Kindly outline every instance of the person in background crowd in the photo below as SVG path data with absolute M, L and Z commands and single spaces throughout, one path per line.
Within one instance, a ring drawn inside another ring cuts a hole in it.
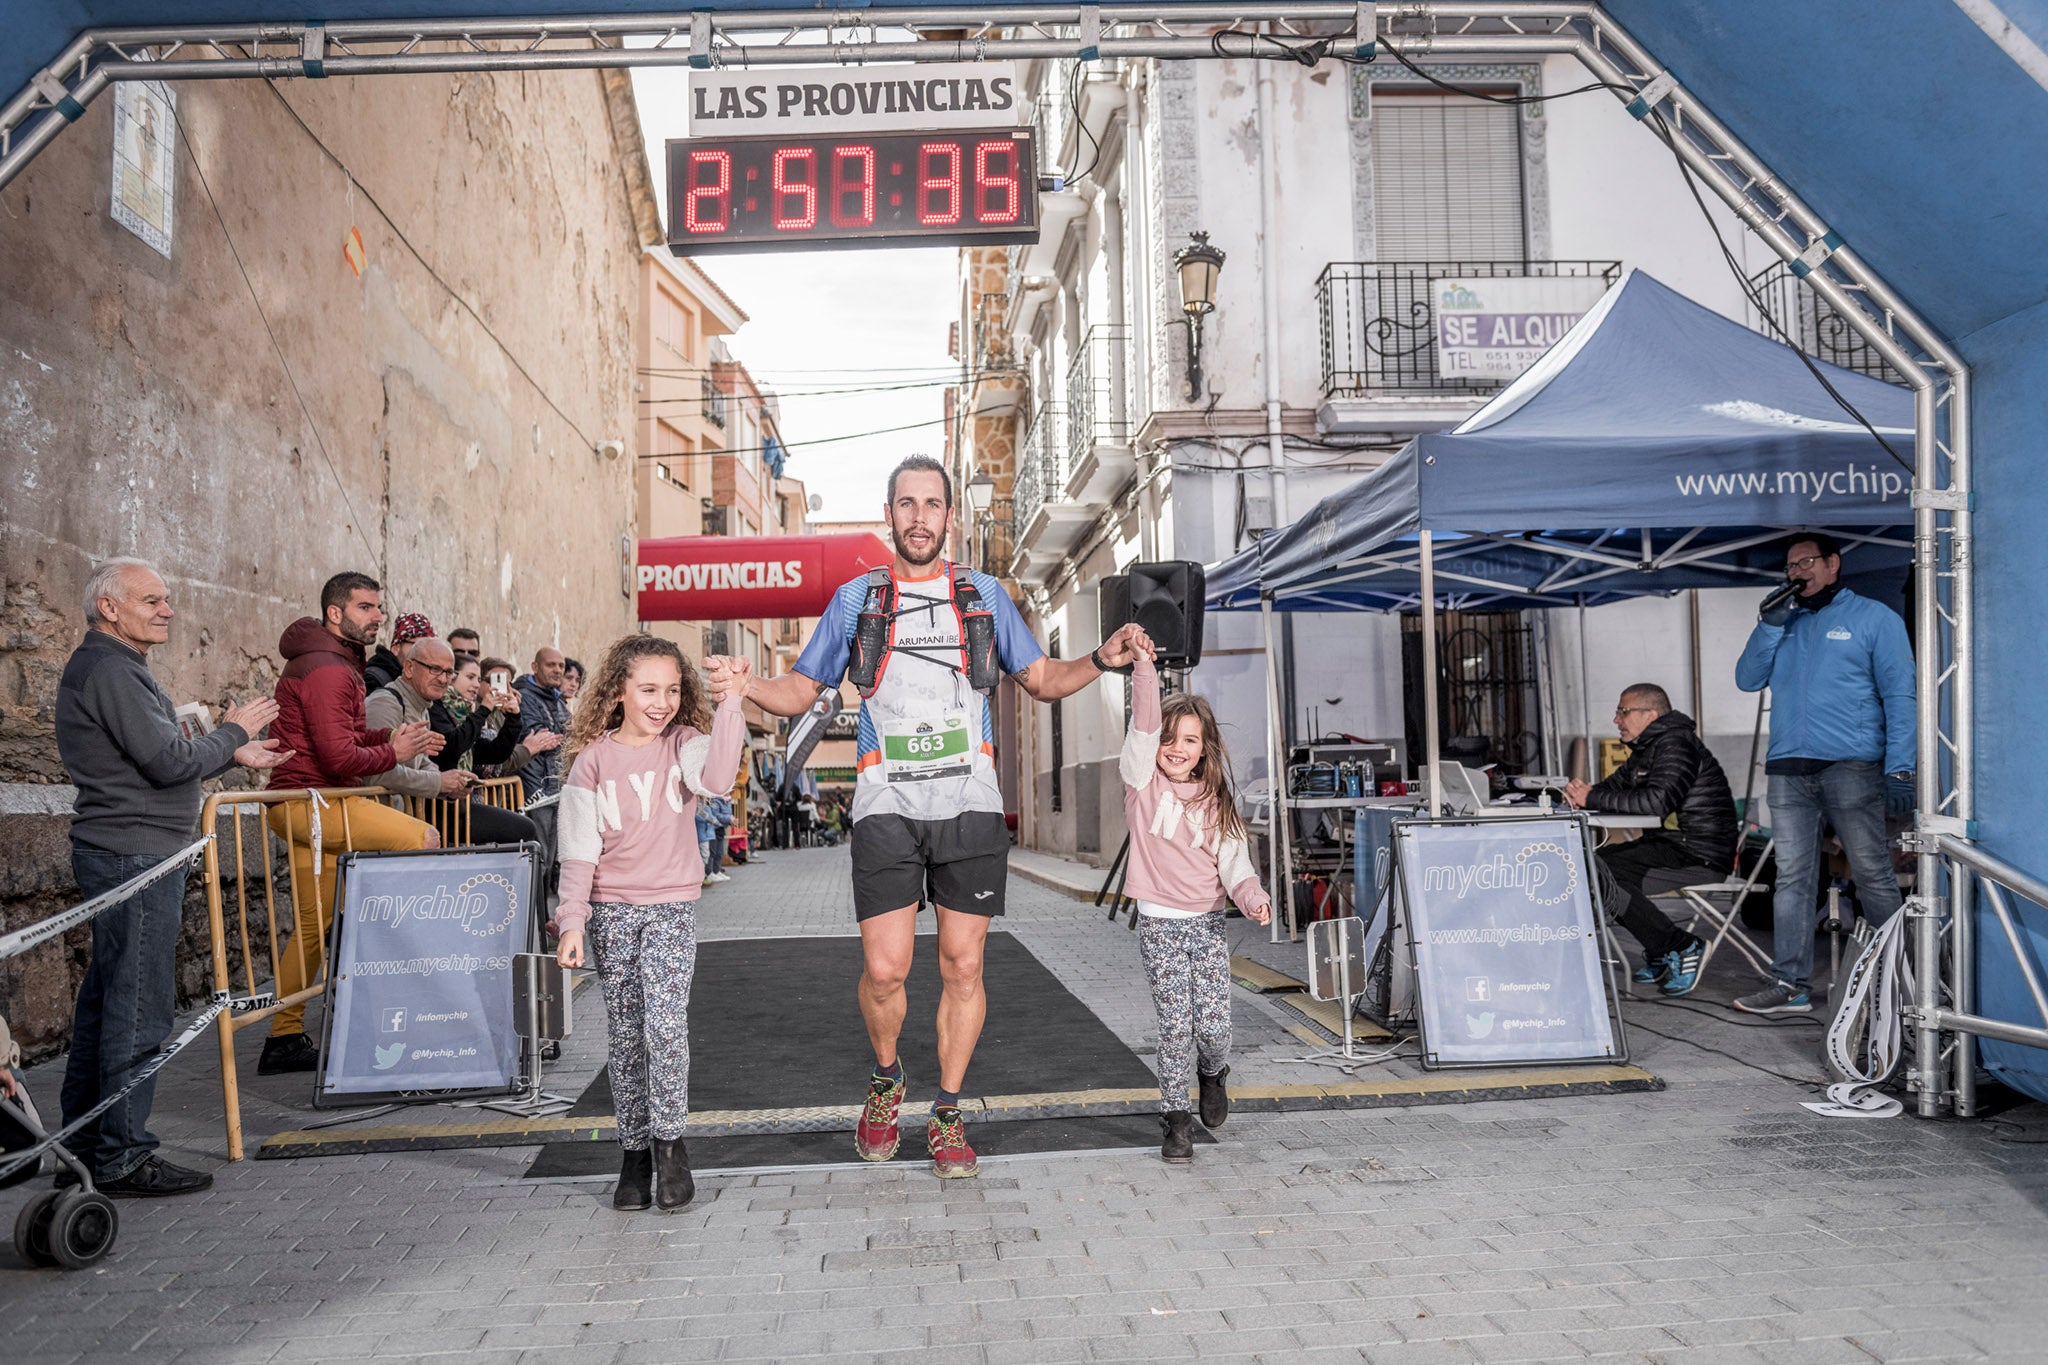
M 518 678 L 514 685 L 519 695 L 522 722 L 528 731 L 549 730 L 559 735 L 568 733 L 570 711 L 562 690 L 567 662 L 561 651 L 543 646 L 534 656 L 531 672 Z M 559 792 L 560 787 L 559 753 L 539 755 L 520 771 L 528 803 Z
M 580 661 L 573 658 L 564 658 L 564 678 L 561 689 L 564 701 L 573 704 L 581 689 L 585 674 L 584 666 Z
M 562 732 L 526 729 L 518 694 L 508 686 L 515 673 L 509 661 L 494 657 L 481 660 L 475 667 L 477 695 L 471 705 L 479 703 L 488 689 L 498 702 L 510 700 L 510 707 L 500 710 L 495 704 L 473 712 L 479 719 L 476 729 L 476 742 L 494 753 L 503 747 L 494 735 L 485 734 L 495 726 L 500 733 L 509 728 L 519 737 L 503 758 L 486 757 L 471 765 L 480 778 L 515 776 L 540 754 L 551 752 L 565 741 Z M 458 682 L 464 671 L 458 667 Z
M 373 691 L 388 685 L 400 675 L 407 652 L 416 641 L 436 635 L 431 622 L 421 613 L 406 613 L 397 618 L 394 626 L 392 647 L 388 650 L 380 646 L 367 662 L 365 668 L 365 691 Z
M 459 663 L 465 659 L 473 661 L 479 660 L 481 656 L 480 635 L 472 628 L 458 628 L 448 633 L 447 640 L 451 650 Z
M 722 825 L 724 833 L 724 861 L 742 865 L 750 862 L 749 815 L 749 795 L 752 789 L 751 774 L 744 764 L 727 803 L 726 818 Z
M 570 722 L 570 708 L 561 691 L 567 661 L 561 651 L 544 646 L 533 656 L 532 671 L 516 680 L 515 688 L 520 698 L 522 724 L 529 735 L 545 731 L 566 736 Z M 518 769 L 527 806 L 560 792 L 562 772 L 559 750 L 538 754 Z M 532 812 L 531 817 L 537 827 L 542 845 L 542 881 L 551 887 L 558 879 L 558 851 L 555 840 L 557 810 L 550 804 Z
M 284 630 L 278 649 L 287 662 L 275 692 L 279 710 L 272 736 L 295 753 L 273 773 L 271 788 L 345 788 L 366 785 L 397 765 L 439 751 L 442 741 L 424 720 L 371 731 L 365 716 L 364 661 L 383 621 L 380 583 L 366 574 L 345 571 L 330 578 L 320 592 L 321 617 L 302 617 Z M 273 804 L 265 812 L 270 828 L 289 843 L 293 867 L 295 942 L 278 947 L 277 993 L 281 998 L 304 990 L 321 965 L 332 900 L 334 855 L 344 849 L 390 851 L 439 847 L 435 829 L 371 796 L 326 803 L 319 834 L 322 859 L 316 872 L 307 810 L 295 804 Z M 303 1003 L 278 1010 L 258 1064 L 259 1075 L 306 1071 L 318 1066 L 319 1049 L 305 1037 Z
M 730 879 L 716 870 L 722 855 L 722 838 L 715 806 L 724 801 L 723 797 L 701 797 L 696 808 L 695 823 L 701 860 L 706 870 L 703 880 L 706 884 Z
M 1767 762 L 1769 818 L 1776 845 L 1773 985 L 1732 1002 L 1738 1009 L 1757 1014 L 1810 1013 L 1822 821 L 1831 823 L 1849 861 L 1864 916 L 1874 928 L 1889 920 L 1902 903 L 1884 835 L 1887 809 L 1904 814 L 1913 808 L 1917 731 L 1914 658 L 1899 614 L 1842 586 L 1840 544 L 1824 533 L 1798 533 L 1785 550 L 1787 577 L 1800 585 L 1795 597 L 1764 611 L 1736 665 L 1736 685 L 1747 693 L 1771 689 L 1770 741 Z
M 836 800 L 828 799 L 819 807 L 819 818 L 823 842 L 828 847 L 835 847 L 842 841 L 845 831 L 845 825 L 842 808 Z
M 238 765 L 271 770 L 292 756 L 278 741 L 255 738 L 278 715 L 278 703 L 265 696 L 230 706 L 214 732 L 190 740 L 181 734 L 172 700 L 147 667 L 148 650 L 167 641 L 174 614 L 167 588 L 153 565 L 125 557 L 98 564 L 87 579 L 83 603 L 88 631 L 64 669 L 55 706 L 56 738 L 66 772 L 78 790 L 70 832 L 73 871 L 85 899 L 103 895 L 185 849 L 195 839 L 203 797 L 200 783 Z M 175 952 L 184 924 L 185 869 L 178 869 L 103 911 L 91 921 L 91 958 L 77 999 L 61 1095 L 62 1120 L 68 1126 L 126 1085 L 133 1071 L 160 1048 L 171 1029 L 176 1001 Z M 92 1168 L 97 1186 L 114 1198 L 174 1195 L 206 1189 L 212 1175 L 178 1166 L 155 1155 L 159 1140 L 147 1130 L 155 1082 L 139 1084 L 70 1140 L 70 1149 Z
M 489 705 L 484 705 L 484 661 L 457 656 L 455 677 L 447 693 L 429 708 L 429 722 L 447 743 L 437 761 L 442 768 L 459 767 L 483 778 L 508 775 L 532 756 L 524 747 L 517 698 L 507 689 L 492 695 Z M 511 678 L 510 667 L 495 659 L 505 678 Z
M 1674 709 L 1663 687 L 1640 682 L 1622 691 L 1614 717 L 1622 741 L 1630 747 L 1630 757 L 1615 773 L 1597 785 L 1575 779 L 1565 786 L 1565 802 L 1574 808 L 1663 818 L 1676 828 L 1646 830 L 1641 838 L 1601 848 L 1596 856 L 1602 903 L 1611 919 L 1625 927 L 1643 945 L 1646 965 L 1634 974 L 1640 984 L 1660 984 L 1664 995 L 1687 995 L 1697 983 L 1705 949 L 1702 940 L 1678 928 L 1645 894 L 1645 880 L 1653 875 L 1663 889 L 1725 880 L 1734 865 L 1739 823 L 1729 783 L 1717 760 L 1700 739 L 1693 719 Z
M 466 827 L 457 806 L 467 807 L 466 824 L 470 843 L 479 845 L 532 841 L 538 838 L 533 822 L 517 811 L 473 801 L 468 794 L 475 775 L 458 763 L 476 741 L 475 735 L 452 731 L 466 746 L 458 752 L 451 742 L 451 732 L 436 729 L 436 738 L 442 741 L 434 755 L 422 753 L 377 778 L 376 784 L 409 796 L 438 799 L 425 807 L 433 824 L 459 833 Z M 428 636 L 411 644 L 400 679 L 368 695 L 365 714 L 371 727 L 391 729 L 417 720 L 433 725 L 432 708 L 445 699 L 456 671 L 451 649 L 442 641 Z M 496 699 L 510 704 L 509 697 Z

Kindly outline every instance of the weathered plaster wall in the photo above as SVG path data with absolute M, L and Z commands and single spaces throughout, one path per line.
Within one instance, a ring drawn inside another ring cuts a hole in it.
M 175 245 L 167 261 L 108 217 L 112 97 L 98 101 L 0 197 L 0 782 L 62 782 L 51 724 L 58 676 L 83 626 L 78 591 L 94 559 L 132 553 L 159 563 L 180 616 L 151 663 L 175 699 L 212 702 L 269 689 L 281 627 L 312 608 L 320 582 L 340 568 L 363 568 L 383 580 L 390 609 L 426 611 L 443 632 L 461 623 L 481 630 L 486 650 L 523 661 L 545 643 L 588 658 L 632 624 L 627 585 L 633 515 L 633 309 L 641 236 L 620 156 L 641 154 L 629 91 L 593 72 L 185 85 L 179 92 Z M 71 889 L 64 858 L 8 878 L 60 897 Z M 367 266 L 358 278 L 342 254 L 351 226 L 361 230 Z M 618 459 L 593 452 L 604 439 L 625 442 Z

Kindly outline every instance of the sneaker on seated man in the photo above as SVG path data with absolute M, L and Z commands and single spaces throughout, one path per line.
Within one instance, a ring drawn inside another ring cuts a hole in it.
M 1730 787 L 1721 766 L 1699 737 L 1693 719 L 1673 709 L 1668 694 L 1657 684 L 1639 683 L 1623 690 L 1613 718 L 1630 757 L 1615 773 L 1597 785 L 1575 780 L 1565 788 L 1566 803 L 1586 810 L 1662 818 L 1665 828 L 1646 830 L 1641 838 L 1600 848 L 1595 862 L 1608 917 L 1626 928 L 1643 946 L 1646 964 L 1633 975 L 1638 984 L 1659 984 L 1665 995 L 1686 995 L 1697 985 L 1706 948 L 1700 939 L 1678 928 L 1645 892 L 1646 880 L 1663 890 L 1722 881 L 1733 868 L 1739 824 Z

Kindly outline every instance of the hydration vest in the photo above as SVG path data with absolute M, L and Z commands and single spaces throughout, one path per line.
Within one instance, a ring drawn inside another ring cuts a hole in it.
M 899 647 L 894 640 L 897 617 L 928 608 L 923 605 L 898 610 L 895 582 L 889 567 L 871 569 L 863 609 L 859 616 L 851 653 L 849 676 L 864 699 L 872 697 L 882 681 L 891 656 L 898 651 L 935 663 L 963 675 L 972 689 L 987 694 L 1002 680 L 997 658 L 994 615 L 984 604 L 969 569 L 949 564 L 947 573 L 951 588 L 951 600 L 959 625 L 959 661 L 912 646 Z

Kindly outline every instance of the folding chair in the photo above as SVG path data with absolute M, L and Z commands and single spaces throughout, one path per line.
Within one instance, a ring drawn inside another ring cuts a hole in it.
M 1700 970 L 1702 978 L 1724 940 L 1764 977 L 1770 980 L 1772 959 L 1744 930 L 1740 923 L 1741 908 L 1752 894 L 1770 894 L 1771 886 L 1756 880 L 1774 852 L 1775 838 L 1769 839 L 1747 878 L 1733 878 L 1719 882 L 1672 886 L 1663 870 L 1651 870 L 1644 878 L 1644 893 L 1654 900 L 1679 902 L 1689 914 L 1687 931 L 1706 942 Z M 1702 929 L 1703 925 L 1714 931 L 1711 940 Z

